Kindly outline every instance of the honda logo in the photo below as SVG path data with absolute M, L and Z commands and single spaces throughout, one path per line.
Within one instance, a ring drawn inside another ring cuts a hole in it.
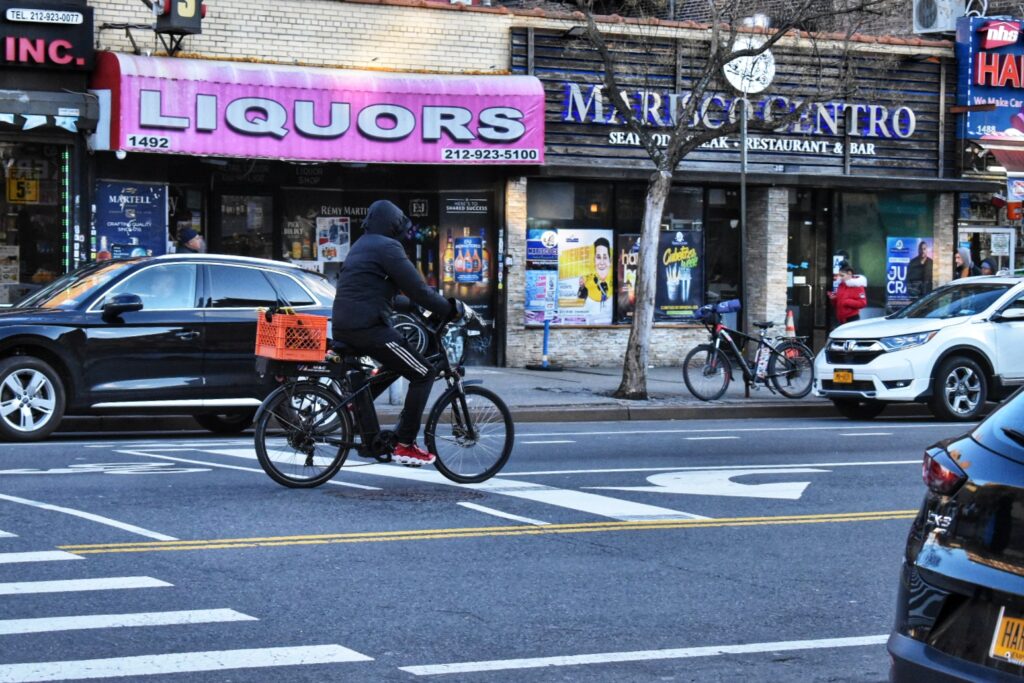
M 852 351 L 854 347 L 855 343 L 853 340 L 846 340 L 843 345 L 844 351 L 848 353 Z

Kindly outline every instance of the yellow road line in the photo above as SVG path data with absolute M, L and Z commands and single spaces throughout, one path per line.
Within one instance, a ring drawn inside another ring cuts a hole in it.
M 108 544 L 70 545 L 58 546 L 62 550 L 78 554 L 96 554 L 229 549 L 399 541 L 431 540 L 509 536 L 527 536 L 624 531 L 735 527 L 899 520 L 914 518 L 916 510 L 894 510 L 870 512 L 706 519 L 615 521 L 536 526 L 532 525 L 493 527 L 477 527 L 285 536 L 244 538 L 204 539 Z

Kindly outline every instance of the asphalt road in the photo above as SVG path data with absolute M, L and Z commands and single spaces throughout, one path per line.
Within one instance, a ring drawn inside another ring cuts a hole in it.
M 883 642 L 890 628 L 902 547 L 908 523 L 921 498 L 920 459 L 924 446 L 964 431 L 964 425 L 898 420 L 773 420 L 540 424 L 519 425 L 513 457 L 500 477 L 475 487 L 453 486 L 435 472 L 352 461 L 332 483 L 310 491 L 282 489 L 259 471 L 249 436 L 229 439 L 190 435 L 66 438 L 38 445 L 0 446 L 0 682 L 114 677 L 146 681 L 589 681 L 885 681 L 889 665 Z

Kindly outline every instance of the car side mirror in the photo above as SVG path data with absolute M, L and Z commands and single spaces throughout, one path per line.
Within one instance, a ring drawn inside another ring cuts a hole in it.
M 997 322 L 1024 321 L 1024 308 L 1011 308 L 1003 311 L 997 315 L 994 319 Z
M 119 294 L 112 297 L 102 306 L 102 313 L 105 320 L 114 319 L 123 314 L 126 313 L 139 311 L 143 309 L 143 303 L 139 295 L 130 294 Z

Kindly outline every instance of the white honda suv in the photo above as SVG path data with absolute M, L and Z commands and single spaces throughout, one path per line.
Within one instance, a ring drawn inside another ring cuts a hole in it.
M 982 276 L 962 279 L 938 288 L 902 310 L 887 317 L 850 322 L 835 329 L 815 361 L 814 394 L 831 399 L 841 414 L 852 419 L 870 419 L 878 415 L 889 402 L 927 402 L 934 416 L 949 420 L 971 420 L 977 417 L 987 400 L 999 400 L 1024 383 L 1024 276 Z

